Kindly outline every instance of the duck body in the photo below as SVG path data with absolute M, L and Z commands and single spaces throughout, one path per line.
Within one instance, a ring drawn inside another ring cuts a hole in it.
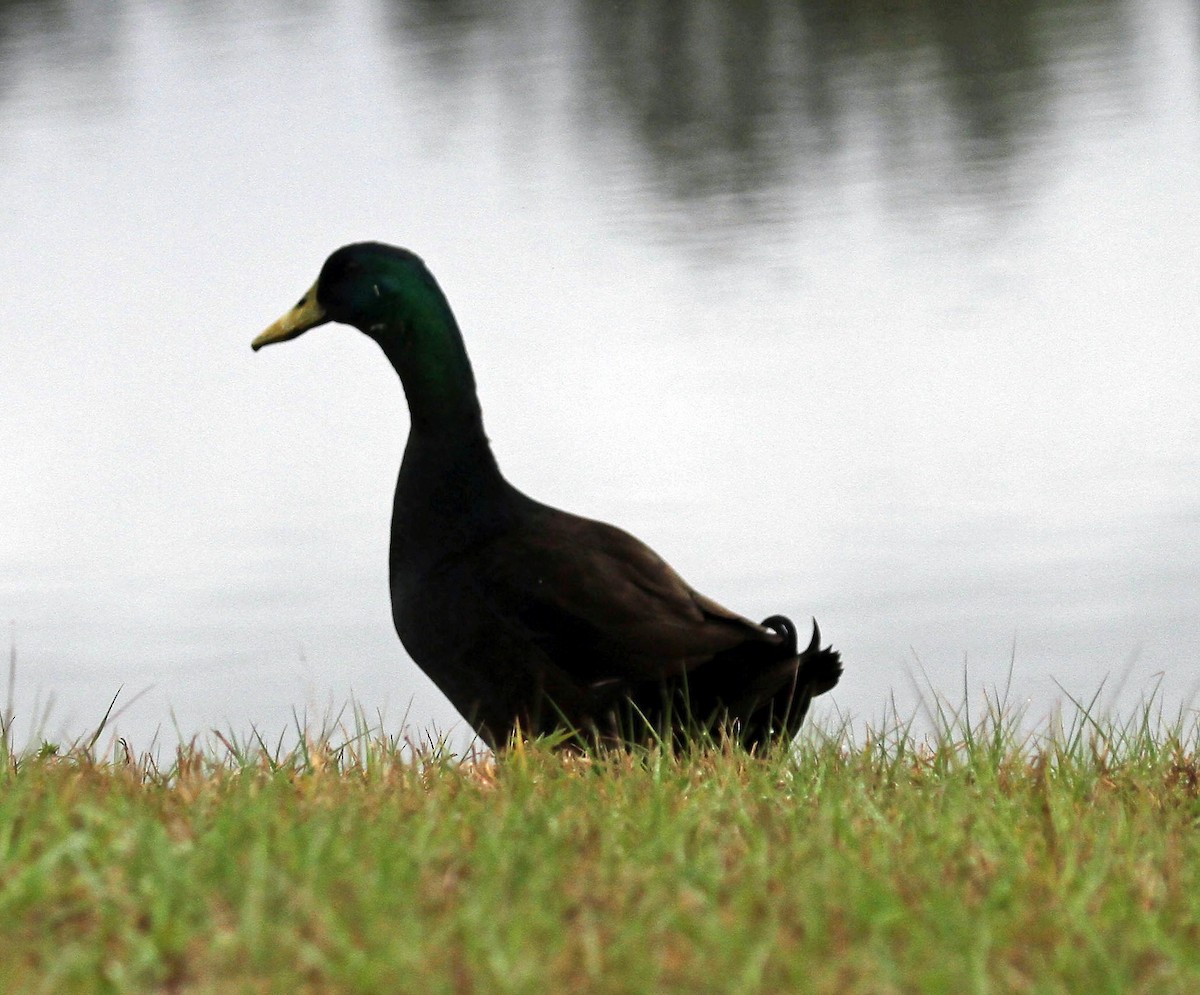
M 549 507 L 524 495 L 503 478 L 485 434 L 470 365 L 450 307 L 423 263 L 408 251 L 372 242 L 341 248 L 328 259 L 317 282 L 296 307 L 255 340 L 254 347 L 288 339 L 329 320 L 351 323 L 378 342 L 400 376 L 409 402 L 411 425 L 394 498 L 389 567 L 393 621 L 404 648 L 491 747 L 503 748 L 515 733 L 540 734 L 566 729 L 609 742 L 647 741 L 666 734 L 683 739 L 698 730 L 727 729 L 749 748 L 796 735 L 812 697 L 835 686 L 842 670 L 838 653 L 820 647 L 816 624 L 811 646 L 799 653 L 794 626 L 780 615 L 758 625 L 692 590 L 653 550 L 618 528 Z

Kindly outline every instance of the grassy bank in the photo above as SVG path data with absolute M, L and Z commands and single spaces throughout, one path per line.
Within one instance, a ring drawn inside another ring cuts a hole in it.
M 0 977 L 6 991 L 361 992 L 735 991 L 740 992 L 1194 991 L 1200 989 L 1200 769 L 1194 725 L 1153 721 L 1149 709 L 1127 724 L 1093 721 L 1082 708 L 1066 723 L 1018 738 L 1015 723 L 994 708 L 980 723 L 942 713 L 940 734 L 919 743 L 900 726 L 883 733 L 809 732 L 796 751 L 759 758 L 719 748 L 682 755 L 571 757 L 528 745 L 499 762 L 423 753 L 362 730 L 313 737 L 291 752 L 237 743 L 180 749 L 170 765 L 128 755 L 120 745 L 101 758 L 89 750 L 0 757 Z

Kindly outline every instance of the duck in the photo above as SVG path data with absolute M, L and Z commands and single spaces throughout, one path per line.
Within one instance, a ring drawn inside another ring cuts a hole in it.
M 486 435 L 472 366 L 448 299 L 420 257 L 408 250 L 375 241 L 343 245 L 327 258 L 315 283 L 290 310 L 251 341 L 254 352 L 332 322 L 352 326 L 376 342 L 399 376 L 409 409 L 409 429 L 394 496 L 389 555 L 389 582 L 393 623 L 404 649 L 489 747 L 499 752 L 530 736 L 563 743 L 648 744 L 719 736 L 753 751 L 796 738 L 813 698 L 832 690 L 842 674 L 841 654 L 822 643 L 815 618 L 808 647 L 799 651 L 796 626 L 783 614 L 756 623 L 696 591 L 649 546 L 615 526 L 550 507 L 525 495 L 503 476 Z

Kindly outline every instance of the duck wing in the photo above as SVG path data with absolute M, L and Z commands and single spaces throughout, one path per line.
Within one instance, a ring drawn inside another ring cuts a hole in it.
M 766 649 L 783 643 L 781 635 L 729 610 L 695 591 L 659 556 L 634 537 L 616 527 L 541 506 L 514 527 L 464 554 L 472 562 L 459 564 L 459 575 L 470 579 L 480 597 L 509 629 L 515 629 L 561 670 L 583 685 L 613 680 L 633 683 L 664 680 L 690 672 L 725 652 L 750 642 Z

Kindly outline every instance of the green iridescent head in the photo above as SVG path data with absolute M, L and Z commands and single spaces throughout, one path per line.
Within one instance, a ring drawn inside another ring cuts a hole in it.
M 331 321 L 348 324 L 377 339 L 388 334 L 402 333 L 405 327 L 417 323 L 452 319 L 440 289 L 420 258 L 407 250 L 379 243 L 366 242 L 343 246 L 328 257 L 317 280 L 294 307 L 252 341 L 252 348 L 257 351 L 263 346 L 292 339 L 315 327 Z

